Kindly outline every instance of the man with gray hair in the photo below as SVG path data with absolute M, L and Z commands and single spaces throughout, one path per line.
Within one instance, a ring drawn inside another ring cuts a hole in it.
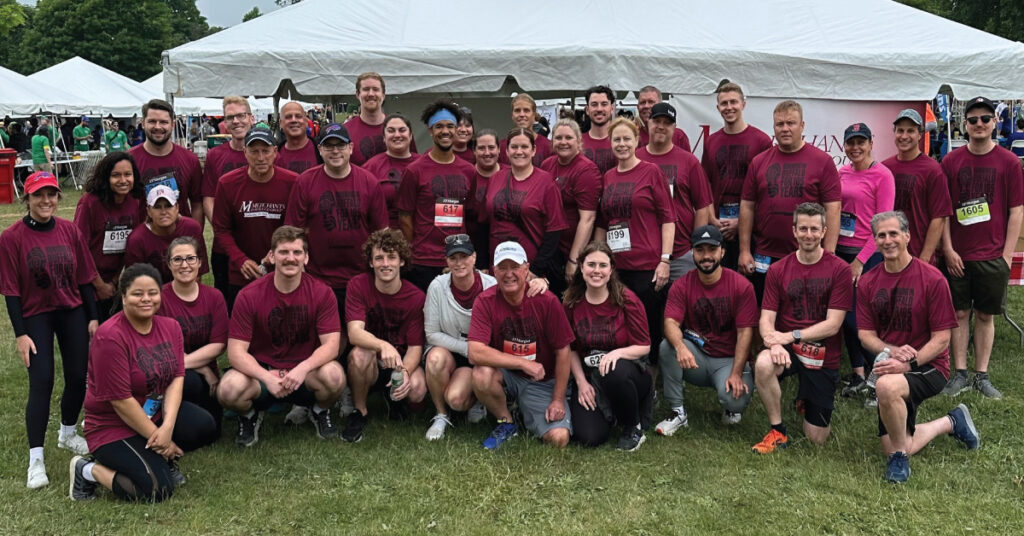
M 902 212 L 890 211 L 877 214 L 870 220 L 876 247 L 884 257 L 883 269 L 869 271 L 859 279 L 857 287 L 857 316 L 858 334 L 863 347 L 887 358 L 875 363 L 872 373 L 878 398 L 879 436 L 888 460 L 885 478 L 894 483 L 904 483 L 910 476 L 909 458 L 941 433 L 951 435 L 970 449 L 980 447 L 980 438 L 966 406 L 962 404 L 950 411 L 947 416 L 919 425 L 915 424 L 918 405 L 942 391 L 949 375 L 949 342 L 952 329 L 958 325 L 948 284 L 939 270 L 908 252 L 910 237 L 908 220 Z

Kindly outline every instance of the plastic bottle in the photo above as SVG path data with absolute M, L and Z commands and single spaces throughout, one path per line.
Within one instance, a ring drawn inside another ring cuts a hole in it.
M 394 369 L 391 375 L 391 381 L 390 396 L 393 401 L 395 392 L 404 382 L 404 375 L 402 371 L 397 369 Z
M 888 348 L 884 348 L 882 352 L 878 353 L 875 358 L 871 373 L 868 376 L 866 380 L 867 385 L 872 389 L 875 389 L 876 384 L 878 377 L 874 371 L 874 366 L 876 366 L 883 361 L 890 359 L 890 353 Z

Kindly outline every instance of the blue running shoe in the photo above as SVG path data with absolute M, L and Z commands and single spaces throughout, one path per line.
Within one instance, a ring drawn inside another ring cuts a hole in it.
M 895 452 L 890 457 L 887 465 L 885 477 L 887 481 L 894 483 L 905 483 L 909 478 L 911 471 L 908 456 L 902 452 Z
M 981 443 L 979 434 L 974 424 L 969 411 L 966 405 L 961 404 L 947 413 L 953 422 L 953 430 L 951 434 L 953 437 L 962 443 L 970 450 L 974 450 L 979 448 Z
M 497 425 L 483 442 L 484 449 L 494 450 L 500 447 L 506 441 L 517 435 L 518 431 L 517 425 L 513 422 L 499 421 Z

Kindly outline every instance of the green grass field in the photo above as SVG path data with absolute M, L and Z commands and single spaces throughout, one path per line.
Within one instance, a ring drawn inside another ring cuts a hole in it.
M 105 492 L 88 504 L 67 499 L 69 452 L 56 448 L 60 378 L 56 383 L 46 447 L 49 488 L 26 490 L 27 446 L 23 419 L 28 377 L 17 356 L 11 328 L 4 313 L 0 333 L 0 534 L 719 534 L 1017 534 L 1024 516 L 1023 352 L 1009 324 L 998 320 L 992 377 L 1004 394 L 1003 401 L 989 401 L 970 391 L 955 401 L 940 395 L 922 405 L 921 419 L 939 417 L 961 401 L 969 405 L 983 439 L 982 449 L 969 453 L 951 438 L 939 438 L 911 460 L 913 474 L 908 484 L 896 487 L 883 481 L 884 461 L 876 436 L 876 412 L 862 409 L 860 400 L 837 399 L 832 436 L 824 447 L 814 447 L 799 434 L 799 421 L 790 404 L 796 389 L 793 379 L 784 383 L 785 419 L 791 430 L 790 448 L 763 458 L 748 450 L 767 430 L 766 417 L 757 396 L 738 426 L 727 428 L 719 423 L 720 409 L 711 389 L 689 389 L 687 400 L 691 426 L 668 439 L 652 435 L 638 453 L 619 453 L 610 444 L 594 450 L 573 446 L 558 452 L 531 438 L 518 437 L 493 454 L 479 446 L 492 425 L 459 422 L 443 441 L 428 444 L 423 438 L 432 409 L 404 423 L 383 420 L 379 396 L 371 396 L 371 421 L 360 444 L 317 440 L 310 425 L 299 428 L 283 424 L 283 415 L 267 415 L 258 445 L 244 451 L 233 446 L 234 419 L 225 421 L 225 437 L 213 447 L 185 456 L 180 466 L 190 481 L 167 502 L 157 505 L 121 503 Z M 4 229 L 24 214 L 21 205 L 0 206 L 0 224 Z M 1015 287 L 1010 294 L 1010 313 L 1024 320 L 1024 291 Z M 71 220 L 78 193 L 69 190 L 59 214 Z

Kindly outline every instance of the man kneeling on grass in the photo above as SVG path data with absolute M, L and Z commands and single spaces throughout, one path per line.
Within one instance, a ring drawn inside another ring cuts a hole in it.
M 878 397 L 879 431 L 882 447 L 889 459 L 885 475 L 888 481 L 898 483 L 906 482 L 910 475 L 909 455 L 915 454 L 939 434 L 950 434 L 971 450 L 980 447 L 980 438 L 966 406 L 961 404 L 949 412 L 947 416 L 916 426 L 917 407 L 925 400 L 941 392 L 949 375 L 949 343 L 952 329 L 958 326 L 948 283 L 939 270 L 911 255 L 907 249 L 910 239 L 908 220 L 902 212 L 890 211 L 875 215 L 870 222 L 876 246 L 884 258 L 883 269 L 870 271 L 859 279 L 857 291 L 857 316 L 858 334 L 864 348 L 872 352 L 889 354 L 888 359 L 875 364 L 871 377 L 878 377 L 875 388 Z
M 273 275 L 261 277 L 243 288 L 237 296 L 229 327 L 228 356 L 232 369 L 226 372 L 218 387 L 218 398 L 223 406 L 238 413 L 239 429 L 235 444 L 246 447 L 254 445 L 258 440 L 264 410 L 279 401 L 311 408 L 317 436 L 321 438 L 337 437 L 337 429 L 331 420 L 328 409 L 338 400 L 345 384 L 344 370 L 337 361 L 340 341 L 340 321 L 334 293 L 322 282 L 303 273 L 308 259 L 308 244 L 305 230 L 290 226 L 282 226 L 274 231 L 271 241 L 271 260 L 275 267 Z
M 530 297 L 527 293 L 527 278 L 530 268 L 525 250 L 516 242 L 503 242 L 497 246 L 493 257 L 495 277 L 498 284 L 482 292 L 474 303 L 468 337 L 469 360 L 473 366 L 473 386 L 475 395 L 498 420 L 498 425 L 483 443 L 484 447 L 493 450 L 517 434 L 518 429 L 507 406 L 507 397 L 514 397 L 518 403 L 524 426 L 545 442 L 561 448 L 567 446 L 572 430 L 566 392 L 570 371 L 570 345 L 574 336 L 563 308 L 556 297 L 549 292 Z

